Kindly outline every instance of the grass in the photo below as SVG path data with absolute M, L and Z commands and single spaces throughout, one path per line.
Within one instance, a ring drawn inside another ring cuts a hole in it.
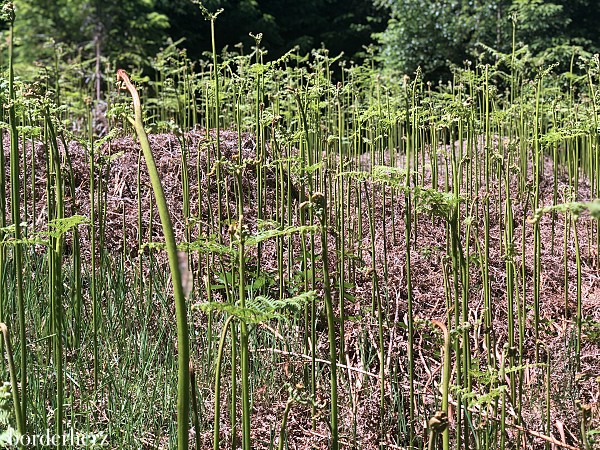
M 95 135 L 91 85 L 80 84 L 76 75 L 89 61 L 60 61 L 31 82 L 13 78 L 10 63 L 1 95 L 8 106 L 0 170 L 0 215 L 3 219 L 0 286 L 1 316 L 11 334 L 14 360 L 0 368 L 14 395 L 14 426 L 32 433 L 105 435 L 111 448 L 479 448 L 594 448 L 599 430 L 598 381 L 600 206 L 597 96 L 599 65 L 597 57 L 579 57 L 569 73 L 531 67 L 521 52 L 494 56 L 494 64 L 468 64 L 456 70 L 454 82 L 439 86 L 376 69 L 373 63 L 347 67 L 322 49 L 305 58 L 293 52 L 266 64 L 258 45 L 251 55 L 213 52 L 211 63 L 191 62 L 175 45 L 167 46 L 152 65 L 159 70 L 154 80 L 131 74 L 141 97 L 134 130 L 149 132 L 143 155 L 153 154 L 157 171 L 147 172 L 129 120 L 132 102 L 111 82 L 105 82 L 109 133 Z M 174 237 L 165 241 L 155 220 L 172 217 Z M 164 204 L 149 191 L 159 178 L 164 190 Z

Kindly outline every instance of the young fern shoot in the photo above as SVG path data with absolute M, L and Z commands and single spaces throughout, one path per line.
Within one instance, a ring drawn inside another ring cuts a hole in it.
M 117 81 L 122 81 L 131 95 L 133 100 L 135 119 L 129 118 L 138 135 L 150 177 L 162 225 L 168 256 L 174 292 L 177 326 L 178 362 L 177 433 L 177 450 L 188 450 L 188 438 L 190 395 L 189 390 L 190 386 L 189 371 L 189 342 L 187 316 L 187 309 L 181 277 L 177 247 L 172 224 L 164 192 L 148 139 L 143 124 L 141 104 L 138 92 L 125 71 L 120 68 L 117 72 Z

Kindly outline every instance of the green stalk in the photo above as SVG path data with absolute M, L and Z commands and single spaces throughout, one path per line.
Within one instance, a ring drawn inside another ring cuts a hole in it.
M 278 450 L 284 450 L 285 440 L 285 432 L 287 424 L 289 413 L 294 402 L 294 398 L 290 395 L 286 403 L 279 434 Z
M 515 334 L 514 323 L 514 298 L 515 288 L 514 277 L 515 273 L 514 258 L 514 241 L 513 218 L 513 208 L 510 193 L 510 185 L 509 168 L 505 168 L 505 188 L 506 192 L 505 207 L 505 237 L 506 241 L 505 245 L 506 251 L 505 263 L 506 277 L 507 310 L 508 330 L 508 344 L 510 348 L 514 348 L 515 344 L 514 339 Z M 516 373 L 512 370 L 510 374 L 511 386 L 511 398 L 516 401 Z M 510 366 L 515 366 L 514 356 L 514 352 L 510 352 Z
M 213 450 L 219 450 L 220 436 L 220 409 L 221 400 L 220 402 L 221 382 L 221 368 L 225 341 L 227 330 L 232 320 L 235 316 L 231 315 L 226 319 L 221 335 L 217 355 L 215 374 L 215 386 L 214 427 Z M 235 377 L 235 368 L 232 372 L 232 378 Z M 234 398 L 231 402 L 235 402 Z M 235 343 L 231 344 L 235 346 Z
M 241 375 L 242 403 L 242 448 L 245 450 L 251 450 L 251 429 L 250 382 L 249 353 L 248 344 L 248 331 L 246 322 L 242 320 L 240 326 L 240 353 Z M 242 308 L 246 308 L 245 289 L 245 231 L 243 227 L 243 215 L 240 213 L 238 221 L 238 228 L 237 232 L 239 240 L 238 247 L 238 273 L 239 301 Z
M 237 326 L 235 322 L 231 321 L 229 325 L 231 336 L 231 377 L 230 396 L 231 400 L 230 405 L 231 447 L 232 450 L 237 450 L 237 431 L 238 427 L 237 422 L 237 404 L 236 400 L 237 394 L 237 377 L 238 355 L 237 347 L 238 337 Z
M 97 230 L 96 223 L 97 218 L 96 207 L 95 166 L 95 148 L 91 114 L 88 117 L 89 126 L 90 158 L 89 166 L 90 210 L 90 236 L 91 258 L 91 273 L 90 292 L 92 312 L 93 344 L 93 369 L 94 387 L 98 387 L 98 380 L 100 368 L 98 339 L 99 327 L 99 313 L 97 289 L 97 265 L 96 252 L 97 248 L 96 241 L 96 234 Z M 140 277 L 142 276 L 140 270 Z
M 196 375 L 195 368 L 192 362 L 190 362 L 190 368 L 191 394 L 192 414 L 195 431 L 196 450 L 200 450 L 201 448 L 200 423 L 197 393 L 197 388 Z
M 414 447 L 415 437 L 415 411 L 414 360 L 414 320 L 412 275 L 411 258 L 411 236 L 413 235 L 412 224 L 413 216 L 412 209 L 411 180 L 411 156 L 416 150 L 416 125 L 417 121 L 415 104 L 416 100 L 416 79 L 413 85 L 411 97 L 412 98 L 411 119 L 411 133 L 407 138 L 406 157 L 405 200 L 405 258 L 407 307 L 408 363 L 409 393 L 409 420 L 410 424 L 409 435 L 409 444 Z M 416 245 L 416 228 L 415 230 L 415 247 Z
M 222 190 L 221 159 L 220 136 L 220 118 L 221 110 L 219 76 L 219 69 L 217 57 L 215 33 L 215 25 L 217 17 L 224 10 L 220 9 L 214 13 L 210 13 L 200 2 L 196 2 L 205 18 L 210 21 L 211 33 L 212 55 L 212 59 L 214 75 L 214 85 L 215 101 L 214 118 L 215 122 L 214 125 L 216 132 L 216 163 L 215 170 L 217 193 L 218 222 L 219 230 L 221 229 L 221 221 L 223 217 L 222 204 Z M 221 242 L 222 236 L 219 231 L 218 236 L 219 241 Z M 207 99 L 207 112 L 208 114 L 209 104 Z M 210 123 L 207 115 L 207 125 Z M 207 134 L 209 128 L 207 127 Z
M 578 404 L 579 408 L 581 411 L 581 419 L 580 426 L 581 438 L 582 446 L 584 450 L 592 450 L 592 446 L 588 438 L 587 426 L 587 422 L 589 421 L 592 416 L 592 407 L 589 405 Z
M 449 390 L 451 371 L 451 342 L 449 333 L 447 327 L 440 321 L 433 318 L 432 323 L 439 327 L 444 336 L 444 355 L 442 379 L 442 384 L 441 388 L 442 400 L 441 410 L 448 418 Z M 449 450 L 449 430 L 446 421 L 446 425 L 442 432 L 443 446 L 443 450 Z
M 62 301 L 63 290 L 62 271 L 62 263 L 64 236 L 63 234 L 57 237 L 51 237 L 50 241 L 51 245 L 49 257 L 50 290 L 53 324 L 54 361 L 56 374 L 56 412 L 55 423 L 57 436 L 63 436 L 64 398 L 64 383 L 62 331 L 63 314 Z M 64 219 L 64 197 L 61 164 L 57 141 L 49 110 L 45 109 L 45 117 L 49 134 L 50 152 L 55 203 L 51 218 L 59 220 Z M 63 448 L 59 443 L 58 448 Z
M 335 329 L 336 331 L 333 306 L 331 281 L 329 270 L 329 263 L 327 237 L 327 206 L 325 194 L 317 193 L 311 197 L 311 201 L 315 204 L 317 217 L 321 224 L 321 245 L 323 269 L 323 285 L 324 297 L 327 319 L 330 356 L 330 378 L 331 400 L 331 416 L 330 421 L 332 437 L 331 450 L 339 450 L 338 423 L 338 399 L 337 376 L 337 355 Z
M 551 420 L 552 416 L 551 411 L 552 404 L 551 403 L 551 386 L 552 381 L 551 360 L 551 353 L 550 349 L 546 347 L 546 379 L 545 412 L 545 431 L 548 436 L 552 435 L 551 434 Z M 549 443 L 546 444 L 546 449 L 550 449 Z
M 9 97 L 10 101 L 9 110 L 10 145 L 10 183 L 12 220 L 15 238 L 18 242 L 22 238 L 20 208 L 20 173 L 18 137 L 15 108 L 16 98 L 14 88 L 14 72 L 13 68 L 14 60 L 13 56 L 14 24 L 15 17 L 14 10 L 10 8 L 9 15 L 9 44 L 8 48 L 9 60 Z M 16 244 L 14 248 L 16 287 L 16 293 L 18 308 L 18 312 L 20 355 L 21 410 L 23 423 L 23 430 L 26 431 L 27 379 L 27 357 L 25 311 L 23 280 L 23 253 L 21 244 Z
M 188 450 L 188 437 L 190 398 L 189 388 L 190 384 L 189 375 L 189 342 L 187 318 L 187 309 L 179 265 L 178 253 L 172 224 L 166 200 L 149 142 L 143 124 L 142 110 L 138 92 L 125 71 L 119 68 L 116 79 L 122 81 L 131 95 L 133 100 L 135 120 L 128 118 L 136 129 L 144 155 L 152 185 L 156 202 L 160 217 L 168 255 L 174 293 L 177 327 L 178 371 L 177 424 L 177 450 Z
M 490 250 L 490 183 L 489 152 L 486 152 L 484 168 L 485 172 L 485 185 L 484 212 L 484 246 L 482 270 L 482 278 L 484 293 L 484 317 L 486 329 L 485 338 L 487 349 L 487 357 L 489 366 L 495 364 L 495 355 L 493 350 L 495 342 L 492 325 L 494 315 L 492 305 L 490 289 L 491 289 L 489 270 Z M 485 137 L 486 147 L 490 148 L 492 140 L 490 128 L 490 122 L 491 116 L 490 111 L 489 82 L 488 67 L 486 64 L 485 73 L 485 101 Z M 479 182 L 479 175 L 477 179 Z
M 83 310 L 82 276 L 81 275 L 82 266 L 79 227 L 74 227 L 72 240 L 73 244 L 73 280 L 71 288 L 72 292 L 71 300 L 74 306 L 74 346 L 78 348 L 81 335 L 81 314 Z M 68 146 L 62 132 L 59 138 L 64 150 L 67 163 L 69 196 L 73 199 L 75 198 L 75 181 L 72 161 L 68 151 Z M 71 201 L 70 215 L 73 216 L 77 215 L 76 201 Z M 33 205 L 35 205 L 35 185 L 32 183 L 32 189 Z M 31 168 L 35 167 L 32 160 Z M 35 175 L 31 178 L 35 181 Z M 34 206 L 33 211 L 36 211 Z
M 574 217 L 572 220 L 573 224 L 576 258 L 576 303 L 577 307 L 576 314 L 577 340 L 576 338 L 576 367 L 579 372 L 581 369 L 581 359 L 582 337 L 582 280 L 581 257 L 577 221 Z
M 251 417 L 250 394 L 250 378 L 248 332 L 247 322 L 242 320 L 240 324 L 240 354 L 241 376 L 242 404 L 242 448 L 245 450 L 251 450 Z M 237 251 L 238 261 L 238 289 L 239 303 L 242 309 L 246 307 L 246 281 L 245 247 L 246 231 L 244 225 L 244 207 L 242 181 L 243 174 L 242 173 L 243 168 L 241 166 L 236 168 L 236 184 L 237 208 L 238 220 L 236 229 L 231 229 L 234 233 L 234 237 L 237 241 L 238 246 Z M 240 165 L 242 163 L 241 158 L 241 146 L 238 155 Z M 235 339 L 233 339 L 232 348 L 234 353 L 235 350 Z M 232 404 L 235 405 L 235 394 L 232 397 Z M 232 377 L 235 377 L 235 370 L 233 369 Z M 232 339 L 236 334 L 232 333 Z M 235 442 L 235 436 L 231 439 Z M 235 362 L 235 352 L 234 355 L 233 359 Z M 235 382 L 233 386 L 235 390 Z
M 0 331 L 2 334 L 4 340 L 4 344 L 7 357 L 11 383 L 11 387 L 13 399 L 14 409 L 17 427 L 18 432 L 22 435 L 26 434 L 25 425 L 25 421 L 23 415 L 19 398 L 19 391 L 17 379 L 16 368 L 14 362 L 12 347 L 9 333 L 7 325 L 4 323 L 0 323 Z
M 533 272 L 534 278 L 534 303 L 533 307 L 534 317 L 535 359 L 536 365 L 539 361 L 539 352 L 540 344 L 539 339 L 540 317 L 540 312 L 541 264 L 541 233 L 539 221 L 534 222 L 534 268 Z M 540 110 L 540 98 L 541 96 L 543 76 L 539 77 L 536 94 L 534 125 L 533 149 L 534 155 L 534 180 L 535 186 L 534 209 L 539 208 L 541 196 L 540 187 L 542 171 L 542 151 L 539 140 Z

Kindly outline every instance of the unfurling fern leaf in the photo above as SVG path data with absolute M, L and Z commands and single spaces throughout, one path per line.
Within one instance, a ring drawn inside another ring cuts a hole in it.
M 235 317 L 247 324 L 256 324 L 265 322 L 274 319 L 286 319 L 282 312 L 287 311 L 296 312 L 302 310 L 305 304 L 313 300 L 316 295 L 316 291 L 309 291 L 287 299 L 277 300 L 264 296 L 258 296 L 254 298 L 246 300 L 246 307 L 227 303 L 215 302 L 210 302 L 197 305 L 198 308 L 207 313 L 214 311 L 223 312 Z

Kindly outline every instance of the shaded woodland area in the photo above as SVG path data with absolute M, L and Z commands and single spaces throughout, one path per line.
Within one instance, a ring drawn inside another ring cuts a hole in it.
M 566 71 L 574 54 L 598 52 L 600 45 L 595 19 L 600 13 L 600 5 L 595 0 L 479 0 L 451 0 L 423 2 L 415 0 L 275 0 L 210 0 L 202 3 L 211 14 L 221 10 L 215 25 L 215 43 L 218 51 L 226 47 L 231 52 L 252 53 L 258 34 L 265 61 L 276 59 L 296 47 L 301 56 L 321 47 L 328 49 L 331 58 L 343 53 L 343 60 L 359 63 L 371 54 L 382 67 L 389 67 L 411 75 L 420 67 L 427 78 L 434 81 L 450 79 L 451 65 L 462 66 L 465 60 L 476 62 L 483 57 L 492 63 L 502 54 L 511 53 L 513 25 L 516 26 L 516 43 L 521 51 L 527 51 L 534 67 L 559 62 Z M 17 51 L 22 62 L 52 59 L 52 47 L 57 44 L 65 45 L 60 51 L 93 59 L 100 43 L 100 54 L 108 60 L 129 68 L 145 65 L 168 40 L 179 42 L 192 60 L 204 59 L 212 48 L 210 25 L 196 0 L 37 0 L 15 2 L 19 13 L 17 23 Z

